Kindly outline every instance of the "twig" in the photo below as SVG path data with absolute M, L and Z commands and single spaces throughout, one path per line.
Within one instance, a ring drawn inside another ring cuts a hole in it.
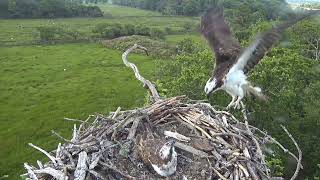
M 58 180 L 65 180 L 68 178 L 65 178 L 64 174 L 60 171 L 54 169 L 50 167 L 46 167 L 46 168 L 38 170 L 33 171 L 38 174 L 48 174 L 54 178 Z
M 164 135 L 170 137 L 171 137 L 180 141 L 187 142 L 188 142 L 192 139 L 189 137 L 187 137 L 183 135 L 176 132 L 166 131 L 164 131 Z
M 68 118 L 64 118 L 64 120 L 68 121 L 79 122 L 84 123 L 88 123 L 85 121 L 76 119 Z
M 109 169 L 110 169 L 118 173 L 124 177 L 128 179 L 133 179 L 131 180 L 135 179 L 136 179 L 136 178 L 124 173 L 119 170 L 117 170 L 119 169 L 113 166 L 108 164 L 101 161 L 99 161 L 100 164 L 108 168 Z
M 121 107 L 118 107 L 116 111 L 114 113 L 111 118 L 114 119 L 115 119 L 118 114 L 121 110 Z
M 54 157 L 48 153 L 48 152 L 44 150 L 39 147 L 36 146 L 31 143 L 28 143 L 28 145 L 36 149 L 46 155 L 54 164 L 54 165 L 58 165 L 57 164 L 55 157 Z
M 33 171 L 31 166 L 30 166 L 26 163 L 24 163 L 25 170 L 26 169 L 27 169 L 29 177 L 33 179 L 34 180 L 38 180 L 38 179 L 34 172 Z
M 205 152 L 199 150 L 185 144 L 179 142 L 175 142 L 174 146 L 178 148 L 193 154 L 201 157 L 208 157 L 209 155 Z
M 302 154 L 302 152 L 297 143 L 293 137 L 283 125 L 280 125 L 282 128 L 290 138 L 293 142 L 297 149 L 299 155 L 298 156 L 299 158 L 297 162 L 297 166 L 295 172 L 291 178 L 291 180 L 297 179 L 296 178 L 301 168 Z
M 52 134 L 59 138 L 60 139 L 64 141 L 69 143 L 73 143 L 73 142 L 65 138 L 53 130 L 51 130 Z

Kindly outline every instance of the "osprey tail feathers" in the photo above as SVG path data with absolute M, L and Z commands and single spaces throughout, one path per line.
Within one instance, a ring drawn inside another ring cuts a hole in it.
M 268 101 L 268 97 L 262 93 L 262 91 L 260 87 L 254 87 L 249 84 L 248 86 L 247 84 L 246 91 L 248 95 L 253 95 L 257 98 L 262 101 Z

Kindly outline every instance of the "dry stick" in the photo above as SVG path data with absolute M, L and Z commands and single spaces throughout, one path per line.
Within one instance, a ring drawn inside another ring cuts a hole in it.
M 132 63 L 127 60 L 127 57 L 130 52 L 136 49 L 140 49 L 145 51 L 148 56 L 147 50 L 145 47 L 135 44 L 130 48 L 128 49 L 122 54 L 122 59 L 124 64 L 128 67 L 129 67 L 134 71 L 135 75 L 136 78 L 144 84 L 144 86 L 148 87 L 148 88 L 150 91 L 152 96 L 153 102 L 160 100 L 160 97 L 154 85 L 148 80 L 141 76 L 137 67 Z
M 119 170 L 117 170 L 119 169 L 115 167 L 111 165 L 110 165 L 107 163 L 105 163 L 101 161 L 98 162 L 103 166 L 105 166 L 105 167 L 114 171 L 118 173 L 124 177 L 128 179 L 136 179 L 136 178 L 124 173 Z
M 87 153 L 84 151 L 83 151 L 79 153 L 78 161 L 76 169 L 74 172 L 74 174 L 75 180 L 84 180 L 86 176 L 86 171 L 88 170 L 88 166 L 87 166 L 86 162 L 88 158 Z
M 66 142 L 74 144 L 75 143 L 63 137 L 59 134 L 53 130 L 51 130 L 52 134 L 56 136 L 60 139 Z
M 56 158 L 51 155 L 46 151 L 42 149 L 41 148 L 36 146 L 31 143 L 28 143 L 28 145 L 36 149 L 46 155 L 54 164 L 55 165 L 57 165 Z
M 34 180 L 38 180 L 38 179 L 34 172 L 33 171 L 31 166 L 30 166 L 26 163 L 24 163 L 24 166 L 28 173 L 29 177 L 33 179 Z
M 111 118 L 114 119 L 115 119 L 118 114 L 121 110 L 121 107 L 118 107 L 116 111 L 114 113 Z
M 200 150 L 194 148 L 185 144 L 179 142 L 175 142 L 174 145 L 176 147 L 180 149 L 193 154 L 198 156 L 202 157 L 202 158 L 210 156 L 207 153 Z
M 217 170 L 211 165 L 209 158 L 207 158 L 208 163 L 211 169 L 223 180 L 227 180 L 227 178 L 226 178 Z
M 250 125 L 249 124 L 250 128 L 251 128 L 258 131 L 263 135 L 271 140 L 271 141 L 269 142 L 274 143 L 280 147 L 284 152 L 285 153 L 287 153 L 293 157 L 297 162 L 299 161 L 298 157 L 286 148 L 280 143 L 277 140 L 270 136 L 266 133 L 261 130 L 260 129 Z M 303 169 L 303 165 L 301 163 L 300 165 L 301 169 Z
M 255 137 L 254 136 L 250 129 L 247 119 L 247 116 L 244 108 L 243 111 L 242 111 L 245 122 L 245 125 L 247 129 L 248 134 L 250 135 L 256 146 L 257 150 L 257 152 L 261 158 L 262 162 L 265 166 L 266 163 L 265 162 L 264 156 L 260 147 L 259 143 Z M 269 177 L 268 171 L 268 169 L 266 172 Z
M 299 161 L 298 157 L 286 148 L 280 143 L 276 140 L 270 136 L 269 135 L 265 135 L 272 141 L 270 142 L 274 143 L 280 147 L 284 152 L 285 153 L 287 153 L 293 157 L 297 162 Z M 303 169 L 302 163 L 301 165 L 300 163 L 300 168 Z
M 71 142 L 76 142 L 78 138 L 78 134 L 76 124 L 74 124 L 73 133 L 72 137 Z
M 141 119 L 143 118 L 138 118 L 134 120 L 132 125 L 129 131 L 129 133 L 127 137 L 128 140 L 132 140 L 135 136 L 137 129 Z
M 34 170 L 35 173 L 40 174 L 48 174 L 54 178 L 54 179 L 61 180 L 66 180 L 67 178 L 61 171 L 54 169 L 50 167 L 46 167 L 46 168 L 38 170 Z
M 283 125 L 280 125 L 282 128 L 287 134 L 293 142 L 296 147 L 298 151 L 299 156 L 298 154 L 298 156 L 299 158 L 297 162 L 297 166 L 295 172 L 291 178 L 291 180 L 297 179 L 296 178 L 298 175 L 300 169 L 301 169 L 302 153 L 302 152 L 297 143 L 293 137 Z
M 69 118 L 64 118 L 64 120 L 68 121 L 79 122 L 84 123 L 88 123 L 82 120 L 75 119 Z

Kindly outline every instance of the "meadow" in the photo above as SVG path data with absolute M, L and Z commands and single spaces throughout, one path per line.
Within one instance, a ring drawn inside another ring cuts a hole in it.
M 39 153 L 28 147 L 27 143 L 31 142 L 49 150 L 56 146 L 57 140 L 49 131 L 54 130 L 69 138 L 73 123 L 68 122 L 62 119 L 65 117 L 84 119 L 90 114 L 97 112 L 102 113 L 107 113 L 114 110 L 119 106 L 125 109 L 132 108 L 143 105 L 146 91 L 137 80 L 135 80 L 132 72 L 122 64 L 121 56 L 121 52 L 103 48 L 99 45 L 95 44 L 64 44 L 66 45 L 44 46 L 28 46 L 1 48 L 0 67 L 0 85 L 0 112 L 1 116 L 0 123 L 0 140 L 1 144 L 0 153 L 0 174 L 16 175 L 22 172 L 22 168 L 23 162 L 31 162 L 40 157 Z M 137 64 L 141 71 L 147 78 L 151 78 L 155 68 L 152 58 L 138 55 L 133 55 L 129 57 Z
M 9 175 L 9 179 L 19 179 L 19 175 L 24 172 L 23 167 L 23 162 L 33 162 L 37 159 L 45 160 L 41 154 L 28 146 L 27 144 L 31 142 L 47 150 L 52 150 L 59 141 L 50 131 L 55 130 L 66 138 L 70 137 L 73 124 L 62 119 L 66 117 L 80 119 L 84 119 L 89 115 L 97 112 L 106 114 L 119 106 L 125 109 L 138 107 L 144 104 L 146 91 L 134 77 L 132 72 L 122 64 L 120 51 L 108 49 L 97 43 L 82 43 L 47 45 L 31 45 L 34 41 L 38 40 L 37 27 L 51 25 L 68 27 L 90 35 L 94 26 L 100 23 L 111 22 L 141 24 L 151 26 L 180 28 L 187 22 L 196 23 L 197 18 L 177 17 L 160 17 L 159 13 L 111 5 L 104 5 L 101 9 L 112 14 L 113 18 L 78 18 L 44 19 L 0 19 L 0 111 L 0 178 L 4 175 Z M 147 78 L 153 80 L 156 66 L 152 57 L 148 57 L 141 55 L 131 55 L 130 59 L 137 64 L 142 74 Z M 165 39 L 171 43 L 175 43 L 175 36 L 171 35 Z M 178 39 L 182 38 L 177 34 Z

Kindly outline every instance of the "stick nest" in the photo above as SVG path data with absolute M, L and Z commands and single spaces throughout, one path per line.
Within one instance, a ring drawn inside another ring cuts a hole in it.
M 140 109 L 125 111 L 117 111 L 108 116 L 98 115 L 91 115 L 86 121 L 74 120 L 81 122 L 79 128 L 74 128 L 73 136 L 71 140 L 62 139 L 66 142 L 49 154 L 51 160 L 43 165 L 39 160 L 37 167 L 25 164 L 29 177 L 36 179 L 49 179 L 53 177 L 57 179 L 72 179 L 82 177 L 86 179 L 154 179 L 161 178 L 141 156 L 137 150 L 137 138 L 146 133 L 151 134 L 155 137 L 169 142 L 172 138 L 176 141 L 174 145 L 178 155 L 177 171 L 169 179 L 260 179 L 270 178 L 268 166 L 266 164 L 260 147 L 273 139 L 258 129 L 238 120 L 227 112 L 215 110 L 209 103 L 187 103 L 185 97 L 175 97 L 164 100 L 160 100 L 150 106 Z M 63 138 L 55 133 L 58 137 Z

